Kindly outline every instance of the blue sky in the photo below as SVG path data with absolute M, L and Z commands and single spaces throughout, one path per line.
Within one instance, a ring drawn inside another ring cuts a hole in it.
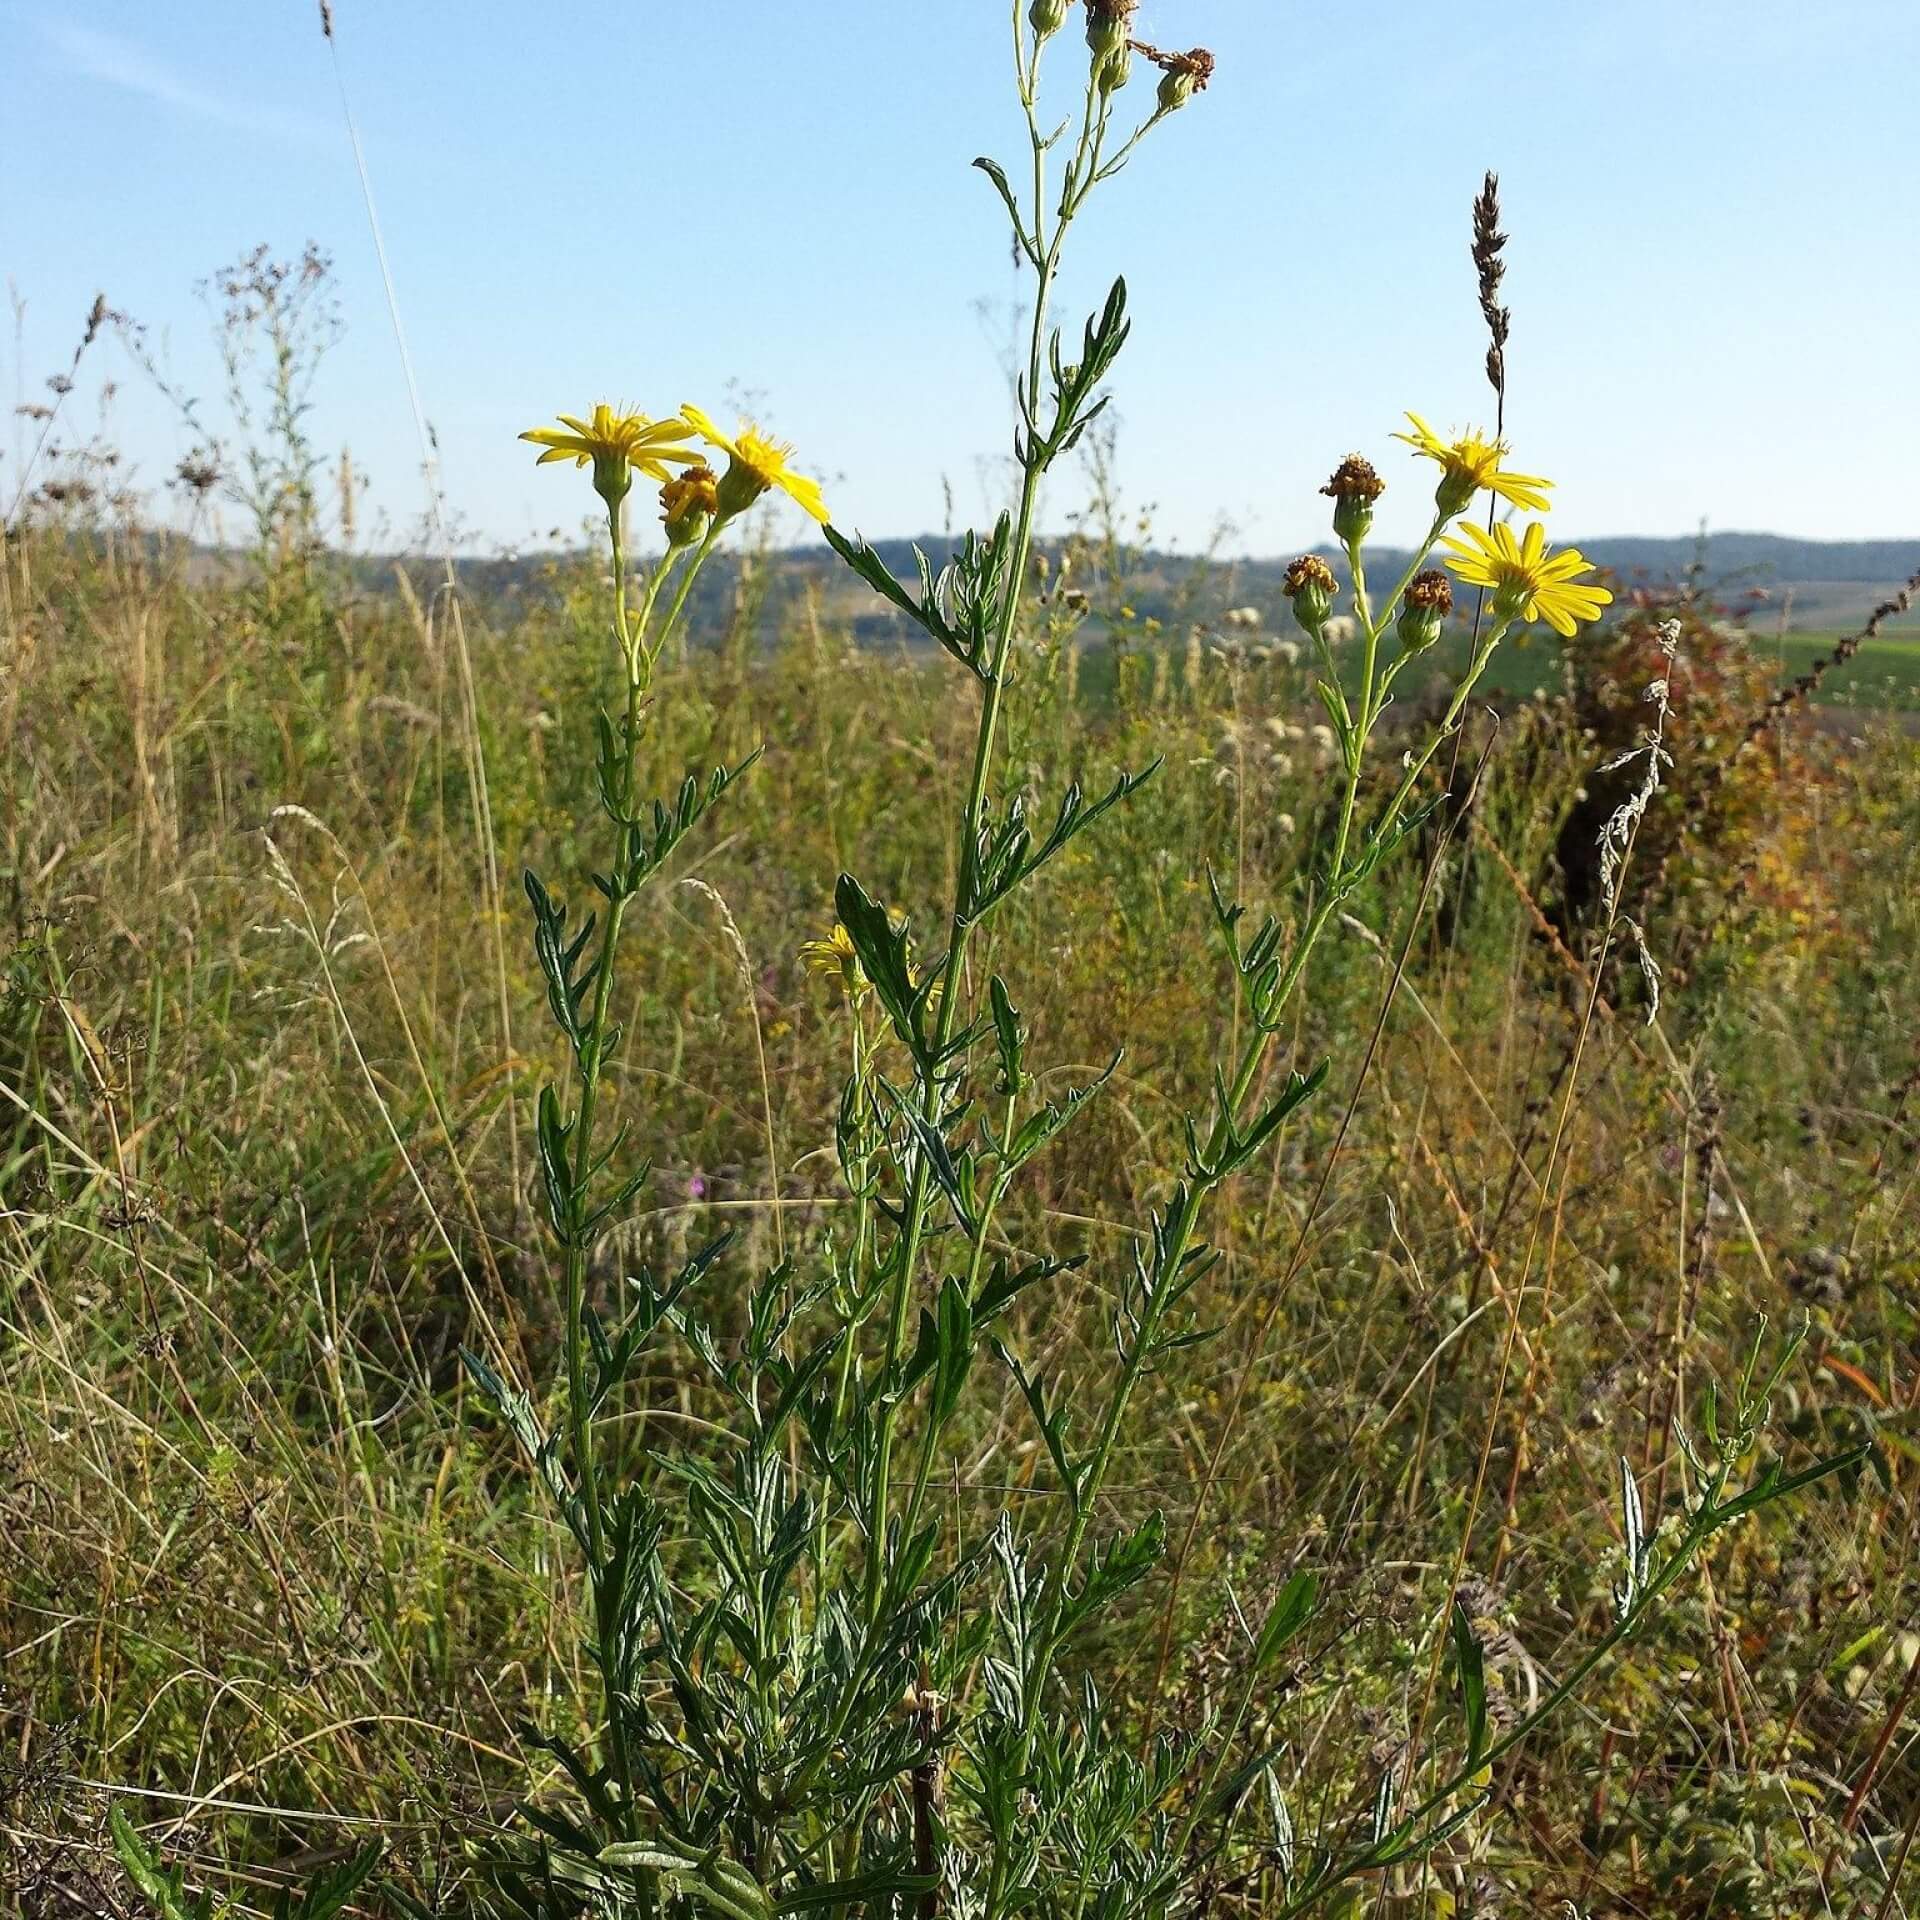
M 1911 93 L 1920 29 L 1913 0 L 1606 0 L 1606 4 L 1289 6 L 1274 0 L 1143 0 L 1136 30 L 1162 45 L 1209 44 L 1220 62 L 1213 89 L 1159 131 L 1079 228 L 1060 310 L 1074 327 L 1116 270 L 1128 274 L 1137 325 L 1116 377 L 1120 487 L 1168 539 L 1194 546 L 1225 516 L 1234 549 L 1270 554 L 1320 536 L 1318 482 L 1351 446 L 1403 481 L 1382 505 L 1385 532 L 1407 532 L 1427 497 L 1387 436 L 1410 405 L 1444 426 L 1486 417 L 1481 338 L 1466 253 L 1468 205 L 1486 166 L 1502 173 L 1514 316 L 1509 427 L 1519 465 L 1557 477 L 1561 535 L 1689 532 L 1696 523 L 1824 537 L 1920 534 L 1912 436 L 1920 408 L 1920 154 Z M 361 131 L 414 360 L 456 516 L 483 547 L 521 545 L 581 519 L 582 493 L 513 442 L 519 428 L 608 396 L 654 411 L 751 395 L 828 484 L 838 521 L 876 535 L 917 531 L 982 519 L 997 495 L 1007 435 L 999 356 L 1016 287 L 999 208 L 971 157 L 1021 152 L 1002 0 L 712 0 L 696 5 L 335 0 L 340 70 Z M 406 394 L 316 0 L 0 0 L 0 262 L 25 310 L 7 377 L 28 399 L 65 361 L 95 290 L 143 321 L 181 384 L 213 395 L 219 368 L 195 282 L 260 240 L 290 254 L 312 238 L 335 256 L 347 331 L 321 377 L 316 435 L 371 477 L 373 507 L 410 529 L 425 498 Z M 118 378 L 112 428 L 156 491 L 188 439 L 111 346 L 68 405 L 88 425 L 100 375 Z M 1077 31 L 1053 48 L 1061 113 L 1081 55 Z M 1066 472 L 1048 503 L 1056 525 L 1084 491 Z

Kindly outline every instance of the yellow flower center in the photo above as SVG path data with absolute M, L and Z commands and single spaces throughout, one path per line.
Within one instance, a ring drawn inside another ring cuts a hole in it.
M 1443 464 L 1449 473 L 1471 480 L 1476 488 L 1484 488 L 1498 472 L 1505 450 L 1500 443 L 1486 440 L 1476 435 L 1469 435 L 1453 443 L 1445 449 Z

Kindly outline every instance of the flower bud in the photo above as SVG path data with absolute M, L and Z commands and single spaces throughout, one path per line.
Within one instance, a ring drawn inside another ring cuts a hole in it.
M 1095 58 L 1093 65 L 1093 78 L 1096 89 L 1103 96 L 1110 96 L 1124 87 L 1132 75 L 1132 53 L 1130 47 L 1123 42 L 1116 52 Z
M 1327 562 L 1318 555 L 1308 554 L 1297 558 L 1286 570 L 1282 587 L 1291 602 L 1295 619 L 1303 630 L 1315 639 L 1319 638 L 1326 624 L 1337 588 L 1337 581 Z
M 1130 21 L 1138 0 L 1086 0 L 1087 12 L 1086 38 L 1097 74 L 1103 62 L 1127 50 Z
M 693 545 L 704 537 L 718 508 L 717 475 L 705 464 L 695 464 L 663 485 L 659 495 L 665 534 L 670 547 L 679 548 Z
M 1333 526 L 1336 534 L 1344 544 L 1353 545 L 1364 539 L 1371 528 L 1375 501 L 1384 490 L 1384 484 L 1371 463 L 1357 454 L 1350 454 L 1336 469 L 1329 481 L 1320 491 L 1334 500 Z
M 1028 16 L 1030 26 L 1037 41 L 1044 41 L 1060 31 L 1065 23 L 1071 0 L 1032 0 Z
M 1417 573 L 1406 589 L 1396 627 L 1399 644 L 1408 653 L 1417 653 L 1432 645 L 1440 636 L 1452 607 L 1451 585 L 1447 574 L 1437 568 Z

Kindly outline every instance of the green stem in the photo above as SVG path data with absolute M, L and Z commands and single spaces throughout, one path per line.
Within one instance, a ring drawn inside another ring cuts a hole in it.
M 990 769 L 1003 704 L 1010 647 L 1028 565 L 1044 462 L 1030 454 L 1023 471 L 1005 590 L 979 722 L 956 859 L 956 881 L 933 1045 L 936 1056 L 950 1043 L 958 1011 L 961 979 L 972 924 L 963 914 L 973 886 Z M 1088 160 L 1104 120 L 1090 81 L 1079 141 L 1050 240 L 1044 240 L 1046 156 L 1050 142 L 1040 134 L 1035 114 L 1038 49 L 1021 88 L 1033 149 L 1035 298 L 1029 345 L 1027 406 L 1036 409 L 1044 363 L 1046 315 L 1064 239 L 1088 189 L 1072 190 L 1076 173 Z M 921 1154 L 911 1179 L 896 1249 L 885 1355 L 885 1375 L 894 1373 L 903 1349 L 931 1193 L 931 1168 Z M 885 1583 L 886 1539 L 898 1402 L 889 1396 L 879 1408 L 872 1489 L 867 1512 L 866 1619 L 875 1624 Z M 844 1690 L 825 1751 L 830 1749 L 852 1708 L 869 1664 L 871 1641 Z M 941 1089 L 935 1076 L 927 1072 L 920 1079 L 921 1118 L 937 1124 Z
M 589 1251 L 583 1227 L 589 1212 L 586 1190 L 597 1109 L 605 1029 L 625 898 L 619 883 L 625 860 L 625 829 L 623 825 L 613 867 L 614 887 L 598 955 L 593 1013 L 577 1058 L 582 1085 L 576 1124 L 565 1267 L 566 1311 L 566 1357 L 571 1438 L 575 1469 L 588 1530 L 590 1561 L 596 1571 L 604 1560 L 604 1527 L 596 1468 L 590 1441 L 584 1329 L 585 1294 Z M 637 748 L 641 692 L 640 669 L 626 606 L 627 565 L 620 502 L 608 502 L 608 521 L 612 560 L 615 632 L 621 649 L 628 691 L 623 722 L 624 769 L 618 785 L 607 797 L 625 807 L 629 800 Z M 649 580 L 649 607 L 659 577 Z
M 973 923 L 966 913 L 972 897 L 991 764 L 1006 687 L 1008 659 L 1028 564 L 1043 463 L 1031 456 L 1024 469 L 1007 577 L 978 727 L 956 861 L 955 893 L 932 1049 L 937 1058 L 950 1042 L 958 1012 L 962 971 Z M 931 1193 L 931 1169 L 924 1154 L 917 1156 L 900 1237 L 890 1307 L 885 1362 L 888 1376 L 897 1367 L 904 1343 Z M 872 1497 L 869 1510 L 866 1608 L 869 1625 L 875 1620 L 884 1581 L 885 1543 L 897 1401 L 889 1397 L 880 1409 Z M 1038 404 L 1048 301 L 1070 215 L 1061 218 L 1039 267 L 1031 335 L 1027 395 L 1029 408 Z M 930 1126 L 938 1123 L 941 1088 L 937 1074 L 924 1071 L 920 1080 L 921 1118 Z
M 649 663 L 657 661 L 675 632 L 684 612 L 693 586 L 713 549 L 730 521 L 715 517 L 693 555 L 670 605 L 658 639 L 648 651 Z
M 577 1057 L 581 1089 L 575 1132 L 565 1270 L 568 1413 L 576 1476 L 587 1526 L 590 1576 L 597 1584 L 606 1559 L 605 1524 L 592 1440 L 584 1331 L 586 1287 L 590 1249 L 585 1226 L 590 1214 L 589 1178 L 617 950 L 632 886 L 630 831 L 621 815 L 630 812 L 644 695 L 658 650 L 647 651 L 646 636 L 659 594 L 678 557 L 670 552 L 649 574 L 637 622 L 629 620 L 626 597 L 628 567 L 620 504 L 607 507 L 614 593 L 614 626 L 625 672 L 626 696 L 621 738 L 623 760 L 606 799 L 617 809 L 615 858 L 611 864 L 612 891 L 597 961 L 593 1012 Z M 635 1806 L 624 1722 L 610 1688 L 605 1708 L 624 1817 L 631 1827 Z M 684 578 L 675 609 L 684 603 L 687 582 Z M 642 1888 L 650 1908 L 652 1888 Z

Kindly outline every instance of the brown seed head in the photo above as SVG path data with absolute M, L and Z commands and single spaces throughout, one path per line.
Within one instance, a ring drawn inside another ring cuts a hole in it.
M 1282 588 L 1290 598 L 1309 586 L 1314 586 L 1330 596 L 1337 590 L 1337 580 L 1327 562 L 1317 554 L 1307 554 L 1295 559 L 1286 570 Z
M 210 454 L 196 451 L 184 457 L 177 466 L 175 476 L 178 484 L 196 494 L 205 494 L 219 482 L 219 469 Z
M 1453 601 L 1450 579 L 1444 571 L 1437 569 L 1427 569 L 1415 575 L 1406 590 L 1405 601 L 1408 606 L 1423 611 L 1432 611 L 1444 616 L 1451 612 Z
M 1338 466 L 1321 492 L 1335 499 L 1355 499 L 1373 502 L 1384 492 L 1385 484 L 1371 463 L 1358 454 L 1350 454 Z
M 1197 47 L 1184 52 L 1162 50 L 1135 39 L 1132 43 L 1134 50 L 1163 72 L 1191 81 L 1194 91 L 1204 90 L 1212 76 L 1216 65 L 1215 58 L 1209 50 Z

